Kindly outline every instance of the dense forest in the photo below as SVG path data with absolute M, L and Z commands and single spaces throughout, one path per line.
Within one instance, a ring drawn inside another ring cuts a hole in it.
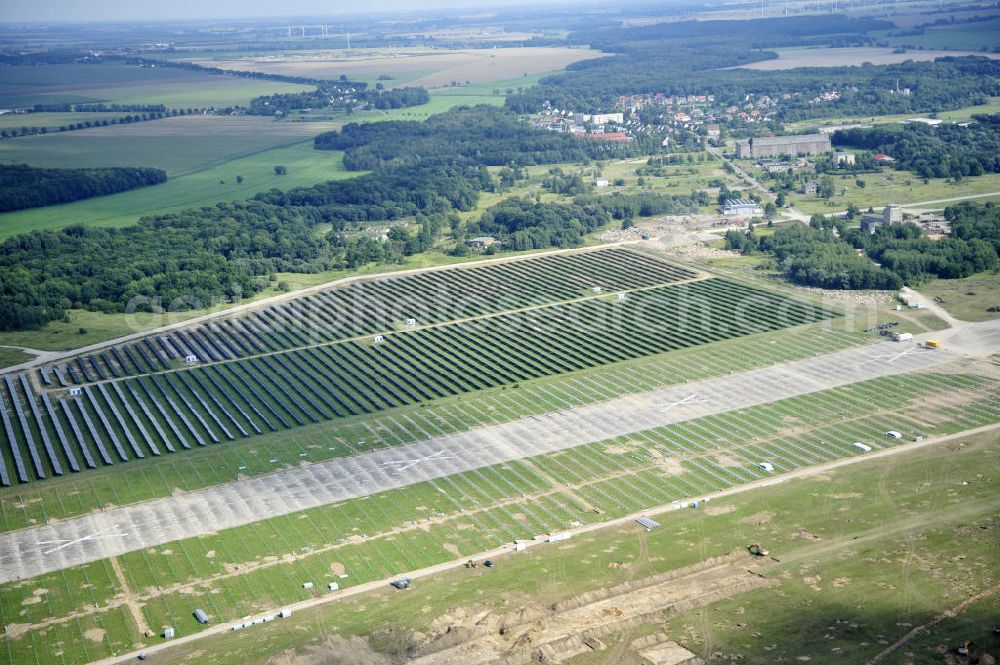
M 344 165 L 349 170 L 369 170 L 388 165 L 439 164 L 471 164 L 492 166 L 546 164 L 596 158 L 631 156 L 660 149 L 658 143 L 647 145 L 639 138 L 627 144 L 584 140 L 569 134 L 532 129 L 514 113 L 493 106 L 482 105 L 474 107 L 459 107 L 432 117 L 424 122 L 398 121 L 345 125 L 340 132 L 327 132 L 315 137 L 314 146 L 321 150 L 345 150 Z
M 1000 171 L 1000 135 L 993 119 L 1000 120 L 1000 113 L 993 116 L 986 116 L 984 122 L 976 122 L 964 127 L 956 124 L 944 124 L 933 126 L 916 123 L 901 125 L 882 125 L 867 129 L 848 129 L 835 132 L 831 138 L 834 145 L 861 148 L 893 156 L 895 168 L 913 171 L 922 177 L 950 177 L 956 179 Z
M 913 285 L 933 277 L 951 279 L 997 268 L 1000 245 L 1000 210 L 993 203 L 980 206 L 967 203 L 945 210 L 953 225 L 951 236 L 936 240 L 923 236 L 920 227 L 911 223 L 901 223 L 880 227 L 871 234 L 847 227 L 846 221 L 815 215 L 808 226 L 796 223 L 784 225 L 769 236 L 758 237 L 752 228 L 745 232 L 729 231 L 726 235 L 726 247 L 747 254 L 758 252 L 771 253 L 787 279 L 801 285 L 835 289 L 896 289 L 905 284 Z
M 756 71 L 725 68 L 776 57 L 776 53 L 762 49 L 812 44 L 842 46 L 869 44 L 867 32 L 891 27 L 880 21 L 832 16 L 738 21 L 714 21 L 669 23 L 633 28 L 603 27 L 571 34 L 567 39 L 615 54 L 610 57 L 573 63 L 565 72 L 543 78 L 538 86 L 513 92 L 506 99 L 507 108 L 519 112 L 535 112 L 548 102 L 555 108 L 592 112 L 611 110 L 619 96 L 644 93 L 685 94 L 714 94 L 718 103 L 735 104 L 750 94 L 782 98 L 774 117 L 780 122 L 792 122 L 813 117 L 932 112 L 983 103 L 989 95 L 1000 95 L 1000 63 L 984 57 L 942 58 L 932 62 L 905 62 L 901 64 L 857 67 L 801 68 L 773 71 Z M 836 89 L 841 98 L 824 104 L 810 103 L 817 94 Z M 897 87 L 911 89 L 908 95 L 894 94 Z M 795 96 L 784 98 L 785 92 L 796 92 Z
M 275 272 L 307 272 L 356 267 L 372 261 L 390 262 L 428 247 L 444 223 L 446 211 L 470 209 L 490 178 L 486 171 L 470 167 L 463 169 L 424 169 L 417 173 L 388 170 L 347 182 L 334 182 L 310 188 L 265 193 L 252 200 L 145 218 L 135 225 L 121 228 L 74 227 L 19 235 L 0 244 L 0 330 L 30 329 L 64 317 L 70 307 L 117 313 L 129 307 L 192 309 L 223 299 L 235 301 L 263 290 Z M 411 215 L 422 227 L 417 237 L 397 230 L 383 243 L 363 234 L 345 234 L 346 220 L 390 220 Z M 315 234 L 319 223 L 329 223 L 333 230 L 324 236 Z
M 36 168 L 21 164 L 17 165 L 0 165 L 0 212 L 4 212 L 58 204 L 121 192 L 167 181 L 167 176 L 164 171 L 152 168 L 94 168 L 54 169 Z

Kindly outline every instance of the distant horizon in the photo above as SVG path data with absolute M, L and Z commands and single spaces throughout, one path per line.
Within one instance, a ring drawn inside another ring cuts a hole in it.
M 0 24 L 49 23 L 105 23 L 242 20 L 325 18 L 394 12 L 417 13 L 424 11 L 437 11 L 454 8 L 454 2 L 447 0 L 372 0 L 355 10 L 353 6 L 332 6 L 322 0 L 298 0 L 284 5 L 258 0 L 176 0 L 172 3 L 161 5 L 126 3 L 119 0 L 95 0 L 89 3 L 82 3 L 77 0 L 49 0 L 43 3 L 26 0 L 8 0 L 0 12 Z M 530 6 L 559 8 L 569 6 L 565 0 L 550 3 L 544 0 L 464 0 L 459 15 L 484 11 Z M 584 4 L 589 4 L 594 0 L 584 0 Z

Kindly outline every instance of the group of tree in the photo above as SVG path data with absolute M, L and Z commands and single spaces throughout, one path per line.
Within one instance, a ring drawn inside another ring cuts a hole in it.
M 141 187 L 158 184 L 166 181 L 167 175 L 163 170 L 151 168 L 87 168 L 59 169 L 37 168 L 21 164 L 17 165 L 0 165 L 0 212 L 4 212 L 58 204 L 121 192 Z
M 422 105 L 430 101 L 430 94 L 423 87 L 407 87 L 387 89 L 380 83 L 370 90 L 366 83 L 345 80 L 317 81 L 315 90 L 296 93 L 284 93 L 261 96 L 251 100 L 247 113 L 253 115 L 273 116 L 306 109 L 315 110 L 328 109 L 352 112 L 357 109 L 372 108 L 381 110 L 403 108 Z
M 319 150 L 345 150 L 343 161 L 347 170 L 369 170 L 389 165 L 438 164 L 467 164 L 493 166 L 519 166 L 554 163 L 639 154 L 642 148 L 625 143 L 613 143 L 595 140 L 584 140 L 569 134 L 532 129 L 526 122 L 510 111 L 487 105 L 473 107 L 458 107 L 422 122 L 410 121 L 392 121 L 345 125 L 340 132 L 327 132 L 315 137 L 314 145 Z
M 808 226 L 797 223 L 783 225 L 770 236 L 758 236 L 752 227 L 745 232 L 730 230 L 725 237 L 727 248 L 747 254 L 762 252 L 772 255 L 786 278 L 797 284 L 832 289 L 898 289 L 904 284 L 914 285 L 930 278 L 958 278 L 997 268 L 1000 248 L 1000 209 L 993 204 L 981 206 L 966 203 L 946 210 L 946 217 L 952 221 L 952 235 L 941 239 L 924 237 L 920 226 L 910 223 L 897 223 L 878 227 L 874 233 L 867 233 L 856 227 L 848 228 L 846 220 L 814 215 Z
M 980 116 L 983 120 L 964 126 L 957 124 L 945 124 L 930 126 L 920 123 L 910 123 L 902 125 L 882 125 L 871 128 L 839 130 L 832 135 L 834 145 L 855 147 L 892 155 L 895 168 L 912 171 L 924 178 L 934 177 L 960 179 L 964 177 L 1000 172 L 1000 132 L 996 131 L 1000 114 L 992 116 Z
M 621 220 L 627 226 L 634 218 L 662 214 L 681 214 L 698 212 L 699 207 L 709 204 L 707 193 L 700 192 L 689 196 L 673 196 L 653 193 L 600 195 L 588 194 L 577 196 L 569 202 L 542 202 L 536 197 L 509 198 L 486 210 L 479 219 L 467 228 L 468 234 L 494 236 L 504 248 L 518 251 L 554 247 L 571 247 L 581 245 L 585 235 L 605 226 L 612 219 Z
M 64 317 L 70 307 L 107 312 L 121 312 L 139 296 L 138 309 L 151 308 L 157 303 L 183 309 L 204 306 L 221 299 L 236 301 L 265 289 L 270 275 L 279 272 L 314 272 L 357 267 L 371 261 L 393 261 L 431 246 L 453 211 L 473 208 L 479 191 L 492 182 L 484 168 L 424 168 L 416 173 L 391 168 L 347 182 L 332 182 L 314 187 L 262 193 L 254 199 L 144 218 L 138 224 L 121 228 L 72 227 L 19 235 L 0 244 L 0 330 L 30 329 Z M 387 221 L 414 218 L 420 231 L 412 235 L 394 229 L 384 241 L 353 229 L 352 221 Z M 319 224 L 329 224 L 331 232 L 317 236 Z
M 718 105 L 741 104 L 749 94 L 781 100 L 772 115 L 778 122 L 793 122 L 814 117 L 874 115 L 941 111 L 987 102 L 988 96 L 1000 94 L 1000 62 L 983 57 L 946 57 L 931 61 L 855 67 L 802 67 L 772 72 L 729 68 L 778 56 L 767 49 L 785 46 L 868 44 L 873 41 L 868 33 L 890 27 L 882 21 L 829 15 L 739 21 L 674 22 L 641 27 L 601 26 L 569 34 L 568 41 L 587 44 L 614 55 L 575 63 L 564 72 L 543 78 L 537 86 L 512 92 L 506 99 L 507 107 L 518 112 L 536 112 L 548 105 L 586 112 L 602 112 L 614 107 L 619 96 L 655 92 L 669 95 L 714 94 Z M 817 95 L 836 90 L 840 98 L 819 104 L 811 102 Z M 895 94 L 901 88 L 909 88 L 909 94 Z

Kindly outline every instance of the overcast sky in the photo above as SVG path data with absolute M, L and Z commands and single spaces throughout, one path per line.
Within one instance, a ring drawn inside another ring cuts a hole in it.
M 0 22 L 19 21 L 80 21 L 189 19 L 291 16 L 321 16 L 348 13 L 439 8 L 459 8 L 462 13 L 479 8 L 516 4 L 542 4 L 543 0 L 368 0 L 361 2 L 337 0 L 64 0 L 0 0 Z

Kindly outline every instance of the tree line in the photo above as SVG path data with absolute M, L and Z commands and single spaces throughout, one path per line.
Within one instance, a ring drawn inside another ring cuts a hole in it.
M 931 126 L 919 123 L 910 123 L 902 125 L 883 125 L 867 129 L 851 129 L 835 131 L 831 139 L 834 145 L 862 148 L 874 152 L 888 154 L 894 158 L 894 168 L 909 170 L 924 178 L 934 177 L 959 179 L 1000 171 L 1000 134 L 996 127 L 1000 114 L 994 114 L 970 125 L 946 124 Z
M 914 285 L 931 278 L 959 278 L 998 267 L 1000 246 L 1000 210 L 992 203 L 981 206 L 966 203 L 946 210 L 946 217 L 952 220 L 952 235 L 936 240 L 924 236 L 920 227 L 912 223 L 899 223 L 878 227 L 873 234 L 856 227 L 848 228 L 846 220 L 814 215 L 808 226 L 796 223 L 783 225 L 770 236 L 758 236 L 753 227 L 744 232 L 733 230 L 727 232 L 725 238 L 727 248 L 746 254 L 760 252 L 770 254 L 786 278 L 796 284 L 831 289 L 857 290 L 878 289 L 895 290 L 905 284 Z
M 152 168 L 127 168 L 123 167 L 101 168 L 36 168 L 24 164 L 14 165 L 0 165 L 0 212 L 4 212 L 58 204 L 116 193 L 165 182 L 168 176 L 163 170 Z

